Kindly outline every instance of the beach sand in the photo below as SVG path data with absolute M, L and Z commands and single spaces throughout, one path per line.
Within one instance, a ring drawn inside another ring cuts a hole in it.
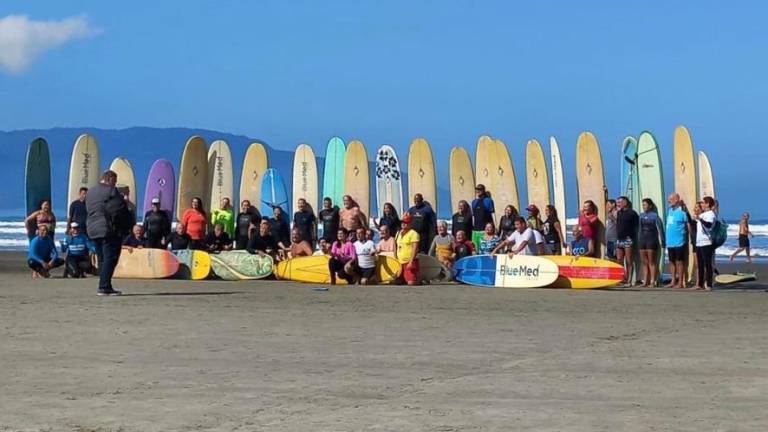
M 31 281 L 21 253 L 0 253 L 0 430 L 153 431 L 189 430 L 352 431 L 422 431 L 537 430 L 541 431 L 768 430 L 768 294 L 764 281 L 710 293 L 670 290 L 604 290 L 490 289 L 457 285 L 413 287 L 332 287 L 326 292 L 313 291 L 313 286 L 283 282 L 117 281 L 125 296 L 105 298 L 95 296 L 96 279 Z M 747 265 L 719 266 L 724 272 Z M 768 268 L 756 265 L 751 268 L 766 274 Z

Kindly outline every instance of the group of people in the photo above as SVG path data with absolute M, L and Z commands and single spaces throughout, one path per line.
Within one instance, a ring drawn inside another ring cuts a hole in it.
M 497 221 L 494 200 L 483 184 L 477 184 L 472 202 L 461 200 L 449 226 L 445 220 L 438 221 L 434 208 L 417 192 L 413 197 L 413 205 L 400 217 L 392 203 L 383 204 L 383 213 L 373 220 L 379 238 L 369 228 L 369 220 L 351 196 L 345 195 L 340 207 L 327 196 L 323 201 L 323 208 L 316 214 L 304 198 L 298 198 L 292 228 L 282 206 L 273 204 L 271 216 L 264 215 L 248 200 L 241 201 L 239 213 L 235 214 L 228 197 L 222 198 L 217 209 L 207 213 L 200 197 L 194 197 L 173 230 L 169 212 L 155 197 L 141 224 L 136 224 L 127 194 L 116 187 L 117 175 L 106 170 L 95 192 L 81 187 L 78 199 L 70 204 L 65 238 L 59 244 L 67 259 L 61 259 L 54 242 L 56 219 L 48 199 L 42 202 L 39 209 L 25 219 L 31 238 L 27 262 L 35 277 L 49 277 L 51 269 L 65 265 L 64 277 L 82 277 L 87 274 L 101 274 L 99 292 L 112 293 L 111 276 L 121 248 L 197 249 L 214 253 L 231 250 L 271 255 L 276 261 L 310 255 L 328 255 L 332 283 L 341 278 L 349 283 L 370 283 L 374 281 L 377 255 L 391 255 L 402 263 L 402 281 L 409 284 L 419 284 L 419 254 L 431 255 L 449 270 L 457 260 L 474 254 L 549 255 L 601 256 L 602 252 L 597 239 L 604 228 L 606 244 L 605 258 L 621 263 L 625 269 L 625 284 L 633 279 L 635 253 L 639 253 L 640 265 L 638 282 L 645 286 L 655 286 L 661 271 L 658 265 L 659 254 L 667 247 L 672 277 L 669 287 L 686 287 L 689 258 L 695 260 L 697 269 L 696 289 L 712 289 L 714 249 L 710 235 L 716 221 L 716 201 L 706 196 L 690 211 L 676 192 L 669 195 L 666 221 L 662 221 L 655 203 L 649 198 L 642 199 L 640 214 L 627 197 L 609 199 L 605 188 L 606 221 L 600 221 L 596 204 L 590 200 L 583 202 L 577 224 L 572 228 L 573 240 L 567 243 L 563 225 L 554 206 L 546 205 L 542 214 L 537 204 L 529 204 L 523 217 L 513 205 L 507 205 Z M 740 225 L 740 246 L 748 247 L 748 213 Z M 92 264 L 91 255 L 98 256 L 98 269 Z M 695 256 L 689 257 L 689 245 L 693 245 Z

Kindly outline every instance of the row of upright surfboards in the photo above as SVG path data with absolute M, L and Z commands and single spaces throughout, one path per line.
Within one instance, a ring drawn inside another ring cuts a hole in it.
M 279 206 L 290 215 L 291 206 L 302 197 L 316 210 L 326 195 L 339 204 L 344 194 L 352 196 L 366 215 L 371 215 L 370 180 L 375 181 L 376 214 L 381 214 L 384 203 L 389 202 L 400 212 L 410 207 L 403 197 L 404 172 L 394 149 L 386 144 L 377 149 L 374 160 L 375 172 L 371 176 L 367 149 L 361 141 L 353 140 L 347 144 L 339 137 L 330 138 L 326 148 L 323 180 L 320 184 L 316 156 L 310 144 L 299 144 L 295 151 L 290 196 L 281 172 L 269 167 L 268 149 L 261 143 L 252 143 L 246 151 L 243 162 L 238 195 L 234 195 L 234 176 L 232 152 L 225 141 L 217 140 L 208 145 L 202 137 L 192 136 L 185 144 L 177 176 L 170 161 L 162 158 L 154 162 L 147 176 L 143 210 L 147 210 L 153 197 L 161 198 L 161 207 L 181 218 L 194 197 L 200 197 L 207 208 L 217 207 L 223 197 L 229 197 L 235 207 L 240 200 L 248 199 L 264 213 L 271 214 L 273 207 Z M 461 200 L 472 201 L 476 183 L 482 183 L 492 193 L 500 215 L 504 206 L 510 204 L 520 209 L 517 177 L 507 146 L 503 141 L 484 135 L 477 140 L 474 168 L 467 149 L 457 146 L 451 149 L 449 159 L 449 185 L 452 208 Z M 620 191 L 639 206 L 639 198 L 651 197 L 663 210 L 665 200 L 663 174 L 658 143 L 651 133 L 643 132 L 636 138 L 627 136 L 622 147 L 622 186 Z M 560 149 L 556 139 L 551 136 L 549 159 L 538 140 L 529 140 L 526 145 L 525 174 L 528 202 L 541 207 L 553 203 L 562 219 L 566 213 L 565 179 Z M 675 189 L 685 201 L 691 203 L 705 195 L 714 196 L 714 182 L 708 157 L 699 151 L 697 168 L 690 133 L 681 125 L 674 132 L 674 169 Z M 605 220 L 604 188 L 605 182 L 603 161 L 597 138 L 590 132 L 582 132 L 577 139 L 575 166 L 579 204 L 588 199 L 596 202 L 601 220 Z M 410 145 L 407 164 L 407 192 L 409 198 L 418 192 L 437 209 L 438 202 L 435 161 L 430 144 L 424 138 L 416 138 Z M 75 141 L 69 170 L 68 202 L 75 200 L 80 187 L 91 187 L 97 183 L 101 171 L 99 146 L 93 135 L 83 134 Z M 41 200 L 51 197 L 50 159 L 47 142 L 38 137 L 30 145 L 27 156 L 26 177 L 27 211 L 33 211 Z M 119 156 L 108 167 L 117 172 L 119 186 L 127 188 L 130 201 L 137 203 L 136 177 L 131 162 Z

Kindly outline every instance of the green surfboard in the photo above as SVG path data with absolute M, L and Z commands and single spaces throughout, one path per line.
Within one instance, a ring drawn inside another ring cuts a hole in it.
M 639 200 L 650 198 L 657 207 L 657 212 L 662 221 L 662 225 L 666 223 L 665 214 L 665 206 L 664 183 L 663 172 L 659 147 L 653 135 L 647 131 L 643 131 L 638 138 L 637 160 L 638 178 Z M 658 259 L 658 269 L 659 277 L 663 272 L 664 266 L 665 249 L 661 247 Z M 638 203 L 638 209 L 642 210 L 641 203 Z
M 334 137 L 329 140 L 326 151 L 323 175 L 323 195 L 320 200 L 330 196 L 334 205 L 341 207 L 341 203 L 344 189 L 344 166 L 346 151 L 344 141 L 338 137 Z
M 211 269 L 215 275 L 224 280 L 241 280 L 260 279 L 272 274 L 274 264 L 272 259 L 269 255 L 250 254 L 248 251 L 238 250 L 236 251 L 227 251 L 210 255 L 211 263 Z

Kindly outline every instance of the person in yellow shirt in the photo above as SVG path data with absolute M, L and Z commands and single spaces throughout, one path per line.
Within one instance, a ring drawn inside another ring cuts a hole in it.
M 418 273 L 419 275 L 419 264 L 417 256 L 420 238 L 418 233 L 411 228 L 412 217 L 409 213 L 405 213 L 401 220 L 401 231 L 397 234 L 396 241 L 396 257 L 402 266 L 402 279 L 409 285 L 417 285 L 419 282 Z

